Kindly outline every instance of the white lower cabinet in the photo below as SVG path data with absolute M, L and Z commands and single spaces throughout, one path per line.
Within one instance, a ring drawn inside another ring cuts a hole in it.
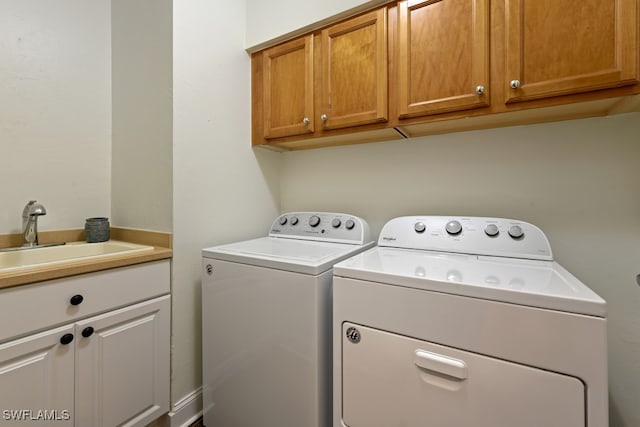
M 75 375 L 76 379 L 76 426 L 144 426 L 168 411 L 169 393 L 169 325 L 170 302 L 169 295 L 79 322 L 75 325 L 76 347 Z
M 79 314 L 83 303 L 60 306 L 70 317 L 71 322 L 25 336 L 0 336 L 0 426 L 31 426 L 82 427 L 145 426 L 169 410 L 170 392 L 170 319 L 169 260 L 115 270 L 74 277 L 67 281 L 51 281 L 50 286 L 60 286 L 61 291 L 69 296 L 82 295 L 84 301 L 100 300 L 113 289 L 95 286 L 94 278 L 106 284 L 111 279 L 140 281 L 146 270 L 153 285 L 137 283 L 149 291 L 146 296 L 138 290 L 118 298 L 127 303 L 107 311 L 103 309 L 91 316 Z M 34 300 L 34 287 L 42 287 L 45 282 L 18 288 L 11 288 L 0 292 L 0 302 L 6 295 L 28 307 Z M 22 332 L 19 317 L 12 319 L 17 327 L 4 329 Z M 27 310 L 21 315 L 38 317 L 39 313 Z M 63 290 L 73 282 L 73 289 Z
M 72 415 L 74 406 L 74 347 L 70 344 L 63 345 L 60 341 L 63 336 L 71 336 L 75 330 L 73 325 L 65 326 L 0 344 L 0 417 L 0 426 L 45 426 L 54 425 L 62 427 L 73 427 Z

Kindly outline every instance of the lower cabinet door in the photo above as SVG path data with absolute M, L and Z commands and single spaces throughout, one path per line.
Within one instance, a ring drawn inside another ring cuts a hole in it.
M 344 323 L 342 333 L 342 378 L 343 422 L 350 427 L 386 427 L 393 426 L 416 427 L 432 426 L 447 427 L 585 427 L 585 391 L 582 382 L 575 378 L 518 364 L 357 325 Z
M 74 346 L 73 325 L 69 325 L 0 344 L 0 426 L 52 426 L 67 427 L 74 425 Z
M 169 360 L 170 350 L 170 296 L 165 296 L 100 315 L 76 323 L 76 397 L 77 407 L 76 427 L 91 426 L 97 427 L 126 426 L 144 426 L 169 410 L 170 372 Z

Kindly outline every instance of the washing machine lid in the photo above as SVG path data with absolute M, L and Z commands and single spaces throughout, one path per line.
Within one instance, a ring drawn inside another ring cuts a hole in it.
M 532 260 L 491 256 L 460 254 L 390 247 L 375 247 L 335 265 L 334 276 L 356 279 L 385 284 L 484 299 L 534 307 L 602 317 L 606 316 L 606 302 L 600 297 L 555 261 Z
M 207 248 L 202 250 L 202 257 L 295 272 L 313 275 L 318 275 L 332 268 L 334 264 L 351 256 L 372 247 L 376 243 L 372 242 L 364 244 L 350 244 L 320 241 L 314 241 L 272 237 L 264 237 L 255 239 Z

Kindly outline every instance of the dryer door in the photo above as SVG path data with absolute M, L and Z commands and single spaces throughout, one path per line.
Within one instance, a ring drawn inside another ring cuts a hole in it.
M 392 426 L 415 427 L 435 426 L 440 427 L 541 427 L 585 427 L 584 387 L 582 382 L 575 378 L 473 353 L 463 351 L 354 324 L 343 323 L 342 340 L 342 377 L 343 421 L 347 427 L 387 427 Z

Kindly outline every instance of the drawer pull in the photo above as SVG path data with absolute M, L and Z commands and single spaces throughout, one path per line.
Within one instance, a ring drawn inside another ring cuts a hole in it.
M 64 345 L 68 345 L 69 344 L 73 341 L 74 337 L 73 334 L 67 333 L 68 334 L 64 334 L 60 339 L 60 343 Z
M 90 326 L 87 327 L 82 330 L 81 335 L 86 338 L 90 337 L 94 332 L 94 328 Z
M 78 294 L 73 296 L 72 296 L 70 300 L 70 304 L 76 306 L 82 303 L 84 299 L 82 295 Z

